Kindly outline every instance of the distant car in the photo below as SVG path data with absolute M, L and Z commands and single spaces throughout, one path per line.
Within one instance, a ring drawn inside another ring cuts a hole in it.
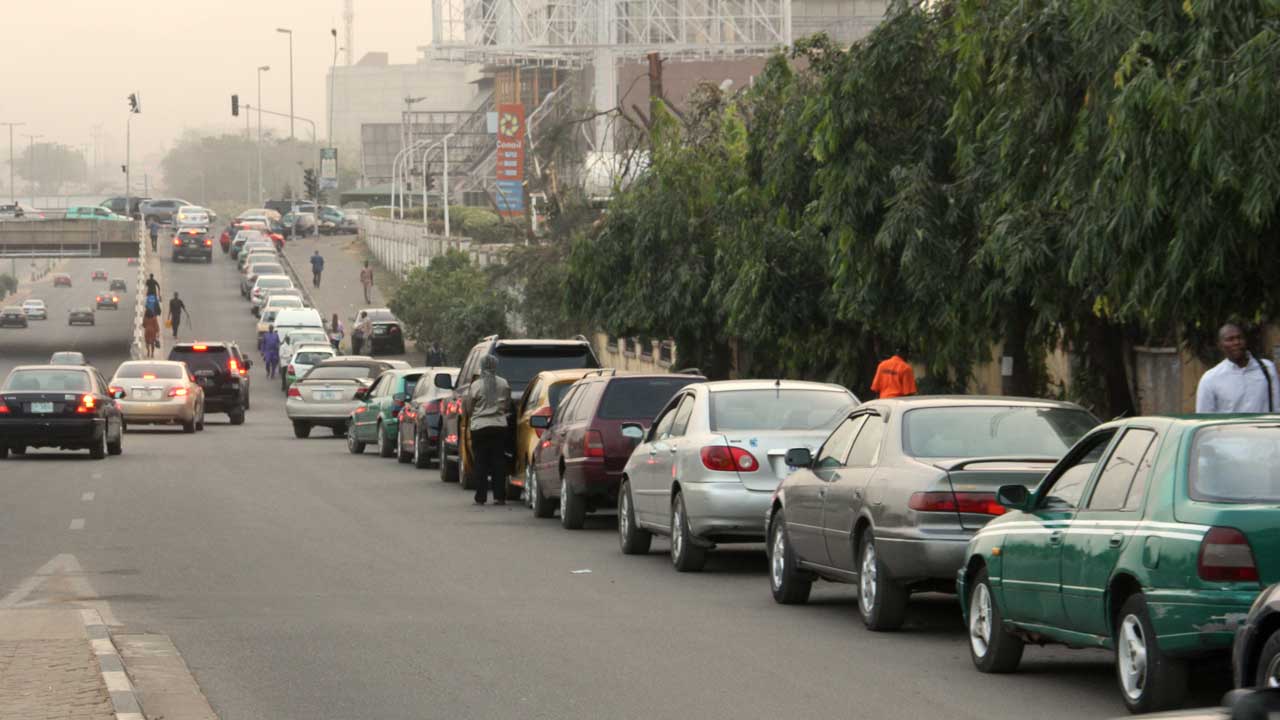
M 19 328 L 28 328 L 28 322 L 26 314 L 22 307 L 18 306 L 6 306 L 0 312 L 0 327 Z
M 358 232 L 358 224 L 354 216 L 349 216 L 342 211 L 330 206 L 323 206 L 320 211 L 319 221 L 320 225 L 320 233 L 324 235 L 354 234 Z
M 53 365 L 79 365 L 77 366 L 89 365 L 83 353 L 75 351 L 60 351 L 52 354 L 48 364 Z
M 104 293 L 96 295 L 96 309 L 106 309 L 119 310 L 119 295 L 112 293 Z
M 244 267 L 244 271 L 241 276 L 240 288 L 242 297 L 248 297 L 250 291 L 257 279 L 261 275 L 286 275 L 285 269 L 278 261 L 278 256 L 269 262 L 262 262 L 255 259 Z
M 356 354 L 365 353 L 375 357 L 380 351 L 389 354 L 403 354 L 405 350 L 405 341 L 403 328 L 400 322 L 388 308 L 369 308 L 359 311 L 353 324 L 352 337 L 352 352 Z
M 277 323 L 277 333 L 281 339 L 280 352 L 280 365 L 285 368 L 290 362 L 294 353 L 294 349 L 306 345 L 331 345 L 328 336 L 321 328 L 309 327 L 283 328 Z M 281 392 L 287 391 L 288 387 L 282 372 Z M 279 313 L 277 313 L 277 322 L 279 319 Z
M 249 293 L 249 298 L 252 303 L 259 306 L 265 302 L 267 293 L 273 290 L 287 289 L 294 287 L 292 280 L 288 275 L 261 275 L 257 277 Z
M 127 266 L 139 266 L 139 261 L 137 257 L 131 257 L 127 259 Z
M 109 290 L 123 292 L 127 292 L 127 284 L 125 280 L 121 279 L 112 279 L 109 284 Z
M 447 402 L 457 378 L 458 368 L 450 367 L 430 367 L 424 369 L 423 377 L 419 382 L 401 412 L 398 424 L 398 445 L 401 452 L 399 459 L 403 462 L 412 462 L 416 468 L 425 469 L 433 462 L 438 463 L 441 453 L 441 435 L 443 403 Z
M 328 426 L 336 437 L 346 433 L 350 414 L 358 407 L 362 406 L 369 387 L 378 376 L 391 367 L 388 363 L 370 359 L 337 358 L 319 363 L 288 388 L 285 413 L 294 426 L 296 436 L 305 438 L 313 426 Z
M 53 287 L 72 287 L 72 279 L 70 275 L 65 273 L 58 273 L 53 276 Z
M 98 281 L 96 280 L 108 281 L 108 276 L 107 271 L 104 269 L 96 269 L 91 272 L 91 280 Z
M 103 206 L 72 206 L 67 208 L 64 218 L 69 220 L 80 219 L 119 221 L 127 221 L 129 218 L 115 213 Z
M 142 218 L 140 210 L 140 205 L 150 199 L 133 196 L 128 199 L 126 208 L 126 198 L 123 196 L 117 196 L 108 199 L 99 204 L 108 209 L 113 213 L 137 220 Z
M 213 253 L 213 240 L 207 229 L 200 227 L 193 228 L 183 227 L 174 233 L 172 243 L 172 259 L 176 261 L 194 258 L 208 263 L 212 263 Z
M 88 449 L 93 459 L 122 454 L 123 419 L 104 379 L 94 368 L 62 365 L 32 365 L 15 367 L 0 387 L 0 460 L 11 454 L 24 455 L 28 447 L 52 447 L 67 450 Z
M 253 364 L 243 356 L 235 342 L 203 342 L 179 343 L 172 347 L 168 359 L 185 363 L 204 392 L 204 410 L 219 413 L 227 413 L 233 426 L 243 424 L 250 402 L 250 377 L 248 371 Z
M 326 342 L 299 345 L 288 363 L 284 365 L 280 373 L 282 380 L 282 390 L 287 391 L 289 386 L 313 367 L 321 362 L 334 358 L 336 354 L 331 345 Z
M 209 210 L 205 208 L 192 205 L 188 205 L 178 209 L 174 216 L 174 221 L 177 226 L 193 226 L 207 228 L 215 218 L 214 214 Z
M 44 320 L 48 320 L 48 313 L 46 305 L 43 300 L 33 298 L 25 300 L 22 304 L 22 308 L 28 319 L 33 320 L 37 319 Z
M 86 324 L 92 326 L 96 324 L 96 318 L 94 309 L 87 306 L 78 306 L 73 308 L 69 311 L 68 318 L 68 325 Z
M 181 424 L 185 433 L 192 433 L 204 429 L 205 421 L 204 409 L 205 397 L 204 391 L 184 361 L 140 360 L 121 363 L 111 381 L 110 389 L 117 402 L 127 424 Z
M 140 211 L 144 221 L 148 224 L 155 222 L 163 224 L 173 224 L 178 211 L 182 208 L 192 204 L 182 199 L 152 199 L 141 202 Z
M 26 213 L 20 204 L 13 203 L 0 204 L 0 220 L 5 219 L 22 219 Z
M 288 296 L 281 296 L 269 307 L 265 307 L 260 311 L 257 326 L 257 337 L 261 339 L 274 324 L 276 317 L 281 310 L 290 309 L 302 309 L 302 303 L 299 298 Z
M 291 302 L 284 304 L 280 304 L 280 308 L 306 308 L 310 307 L 301 291 L 296 288 L 281 288 L 268 291 L 261 305 L 251 305 L 251 314 L 260 317 L 265 306 L 274 299 L 282 299 L 290 298 L 297 303 Z
M 365 394 L 363 404 L 353 411 L 348 426 L 348 451 L 354 454 L 362 454 L 367 443 L 375 444 L 380 457 L 388 458 L 398 456 L 406 461 L 412 456 L 400 443 L 399 422 L 400 415 L 424 375 L 426 368 L 389 369 L 379 376 Z

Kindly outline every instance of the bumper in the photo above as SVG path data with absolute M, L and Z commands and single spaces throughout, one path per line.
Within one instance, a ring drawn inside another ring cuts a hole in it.
M 27 314 L 27 320 L 47 320 L 48 318 L 47 313 L 41 312 L 33 312 Z
M 101 302 L 96 304 L 96 309 L 107 309 L 118 310 L 118 303 L 105 302 Z
M 28 323 L 24 321 L 19 322 L 15 321 L 4 321 L 0 323 L 0 327 L 5 328 L 28 328 Z
M 1218 654 L 1229 652 L 1237 631 L 1246 621 L 1251 606 L 1259 591 L 1255 590 L 1150 590 L 1145 593 L 1161 648 L 1173 654 L 1191 656 L 1209 653 Z
M 725 542 L 758 542 L 764 540 L 766 533 L 764 519 L 771 503 L 773 491 L 753 491 L 736 482 L 727 483 L 688 483 L 681 486 L 691 530 L 696 535 L 712 541 Z
M 957 573 L 964 565 L 969 537 L 964 535 L 951 535 L 947 537 L 931 537 L 921 532 L 913 532 L 909 535 L 898 536 L 877 530 L 875 538 L 878 553 L 894 578 L 901 583 L 930 579 L 953 581 Z
M 232 395 L 210 395 L 206 388 L 205 402 L 205 411 L 218 413 L 241 408 L 244 406 L 239 393 Z
M 26 419 L 0 420 L 0 437 L 4 438 L 7 446 L 23 445 L 33 447 L 54 447 L 70 449 L 91 448 L 101 437 L 105 429 L 105 420 L 101 418 L 59 418 L 37 419 Z
M 133 424 L 170 423 L 189 422 L 195 420 L 195 408 L 186 402 L 146 401 L 137 401 L 119 400 L 119 407 L 126 421 Z
M 327 403 L 317 403 L 291 398 L 286 402 L 286 415 L 291 420 L 298 420 L 319 423 L 338 423 L 345 424 L 354 410 L 364 404 L 358 401 Z
M 213 253 L 212 248 L 193 248 L 189 249 L 175 249 L 171 257 L 175 260 L 191 258 L 206 259 L 211 258 Z
M 611 472 L 605 469 L 602 458 L 587 458 L 579 461 L 573 466 L 567 466 L 566 471 L 572 468 L 573 472 L 566 472 L 570 490 L 576 495 L 610 499 L 616 501 L 618 490 L 621 484 L 622 472 Z

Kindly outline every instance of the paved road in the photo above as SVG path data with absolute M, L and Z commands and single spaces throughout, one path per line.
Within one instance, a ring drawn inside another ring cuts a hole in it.
M 876 635 L 861 628 L 851 587 L 819 585 L 809 606 L 780 608 L 769 598 L 764 557 L 757 549 L 716 553 L 703 574 L 676 575 L 657 541 L 649 558 L 620 555 L 612 518 L 595 518 L 584 531 L 568 532 L 515 506 L 477 508 L 456 485 L 444 485 L 435 470 L 421 471 L 373 456 L 351 457 L 340 439 L 293 439 L 279 391 L 268 387 L 256 364 L 254 402 L 245 425 L 233 428 L 214 416 L 204 434 L 186 435 L 167 429 L 129 433 L 123 457 L 98 461 L 48 454 L 0 463 L 0 594 L 8 593 L 58 553 L 72 553 L 124 632 L 168 633 L 222 720 L 345 718 L 906 718 L 1097 718 L 1123 715 L 1106 653 L 1030 648 L 1019 675 L 981 676 L 970 665 L 954 600 L 930 596 L 915 602 L 906 631 Z M 212 265 L 164 265 L 165 291 L 180 290 L 194 312 L 191 338 L 232 339 L 253 348 L 254 324 L 239 294 L 234 268 L 219 254 Z M 47 352 L 51 339 L 32 333 L 3 336 L 2 364 Z M 1200 701 L 1214 700 L 1223 688 L 1207 684 Z

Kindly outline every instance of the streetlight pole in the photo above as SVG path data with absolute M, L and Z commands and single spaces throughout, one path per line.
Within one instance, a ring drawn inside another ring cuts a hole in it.
M 35 197 L 36 193 L 35 177 L 34 172 L 34 139 L 44 137 L 39 134 L 23 134 L 29 141 L 28 164 L 28 171 L 31 194 L 31 204 L 33 209 L 35 209 L 36 203 Z
M 336 60 L 338 50 L 338 40 L 336 28 L 332 28 L 331 33 L 333 40 L 333 57 L 331 67 L 329 102 L 328 141 L 328 147 L 333 148 L 333 119 L 335 100 L 334 94 L 335 90 Z
M 289 40 L 289 44 L 290 92 L 290 114 L 291 118 L 290 129 L 290 140 L 295 139 L 292 117 L 294 110 L 294 93 L 293 52 L 293 34 L 291 29 L 281 28 L 277 28 L 278 33 L 288 34 Z M 259 97 L 259 103 L 261 102 Z
M 261 91 L 261 76 L 263 72 L 270 70 L 270 66 L 265 65 L 257 68 L 258 131 L 257 146 L 258 182 L 258 191 L 259 201 L 261 201 L 264 195 L 262 161 L 262 146 Z
M 9 159 L 10 173 L 9 182 L 11 193 L 11 203 L 16 204 L 16 189 L 14 185 L 14 161 L 13 157 L 14 143 L 14 127 L 26 124 L 22 122 L 5 122 L 0 124 L 8 126 L 9 130 Z

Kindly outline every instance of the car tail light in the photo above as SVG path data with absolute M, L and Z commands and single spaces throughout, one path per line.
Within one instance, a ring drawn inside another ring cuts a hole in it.
M 450 444 L 456 444 L 458 440 L 457 434 L 450 434 L 446 436 L 445 441 Z
M 440 400 L 433 400 L 423 404 L 423 414 L 439 414 L 441 405 Z
M 391 334 L 399 334 L 401 330 L 398 325 L 390 325 L 388 331 Z
M 293 397 L 300 398 L 301 394 L 299 390 L 296 386 L 290 386 L 287 393 L 287 397 Z
M 588 430 L 585 435 L 584 451 L 585 457 L 602 458 L 605 456 L 605 450 L 603 436 L 601 432 L 597 430 Z
M 125 393 L 124 388 L 120 386 L 113 385 L 108 388 L 110 394 L 114 395 L 117 393 Z
M 212 239 L 208 238 L 207 237 L 204 241 L 204 246 L 209 247 L 213 246 L 212 245 Z
M 156 375 L 152 373 L 145 373 L 142 375 L 142 379 L 147 380 L 152 380 L 156 379 Z
M 92 395 L 86 394 L 81 397 L 80 405 L 76 409 L 76 413 L 85 414 L 95 412 L 97 406 L 95 398 Z
M 182 241 L 180 237 L 174 237 L 173 241 L 173 245 L 176 246 L 180 246 L 182 245 Z
M 188 394 L 188 390 L 184 387 L 173 387 L 167 392 L 168 397 L 186 397 Z
M 119 301 L 119 300 L 118 296 L 113 296 L 112 298 L 113 302 L 118 303 Z
M 955 512 L 996 516 L 1004 514 L 1007 510 L 998 503 L 993 493 L 936 491 L 932 492 L 916 492 L 909 498 L 908 507 L 913 510 L 927 512 Z
M 296 375 L 296 371 L 294 366 L 291 363 L 286 366 L 286 374 L 291 375 Z
M 203 352 L 207 351 L 207 345 L 201 344 L 192 345 L 192 349 L 197 352 Z
M 353 414 L 361 414 L 367 411 L 367 406 L 361 406 L 355 409 Z
M 3 399 L 0 399 L 0 415 L 10 414 L 10 409 L 4 401 Z
M 759 469 L 759 463 L 751 453 L 741 448 L 721 445 L 703 447 L 700 454 L 704 466 L 711 470 L 727 472 L 752 472 Z
M 277 242 L 282 242 L 286 239 L 283 235 L 276 233 L 271 233 L 269 236 L 271 239 Z
M 1197 565 L 1199 577 L 1203 580 L 1218 582 L 1257 582 L 1259 577 L 1253 554 L 1246 537 L 1238 529 L 1226 527 L 1212 527 L 1201 541 Z
M 548 406 L 540 409 L 532 413 L 530 417 L 538 416 L 551 418 L 553 414 L 552 408 Z M 537 438 L 541 438 L 546 428 L 533 428 Z
M 237 374 L 244 377 L 247 373 L 247 369 L 241 367 L 237 360 L 233 357 L 228 359 L 228 370 L 233 376 Z

